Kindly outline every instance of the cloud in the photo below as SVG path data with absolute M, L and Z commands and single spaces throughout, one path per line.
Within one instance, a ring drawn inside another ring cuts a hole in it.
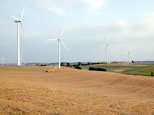
M 6 25 L 7 23 L 3 21 L 0 21 L 0 25 Z
M 63 2 L 64 5 L 68 7 L 78 7 L 82 8 L 80 7 L 88 9 L 94 9 L 92 10 L 99 8 L 104 4 L 104 0 L 72 0 L 74 1 L 70 0 L 65 0 L 65 2 Z M 62 0 L 59 0 L 59 2 L 62 2 Z
M 136 44 L 140 43 L 144 43 L 152 41 L 153 37 L 153 32 L 154 27 L 152 28 L 148 26 L 151 26 L 147 23 L 143 23 L 145 22 L 142 20 L 139 22 L 135 21 L 133 22 L 122 20 L 119 20 L 115 21 L 96 21 L 78 24 L 67 27 L 69 32 L 65 35 L 70 35 L 68 36 L 71 41 L 77 43 L 77 42 L 84 43 L 84 41 L 88 41 L 92 43 L 101 42 L 106 42 L 108 36 L 111 38 L 114 43 L 114 45 L 119 45 L 123 43 L 123 44 L 130 45 L 133 43 Z
M 88 4 L 88 7 L 91 9 L 95 9 L 99 8 L 103 5 L 104 1 L 105 0 L 85 0 L 86 4 Z
M 65 13 L 64 9 L 62 9 L 58 3 L 52 0 L 42 0 L 44 1 L 40 0 L 34 0 L 34 5 L 36 5 L 36 6 L 44 9 L 52 13 L 60 15 L 66 15 L 66 11 Z
M 74 1 L 70 0 L 55 0 L 57 1 L 51 0 L 34 0 L 29 2 L 33 2 L 34 5 L 38 7 L 42 8 L 52 13 L 59 15 L 67 15 L 68 13 L 67 14 L 67 9 L 69 9 L 69 10 L 73 8 L 80 8 L 90 10 L 94 10 L 101 7 L 103 5 L 104 1 L 105 0 L 72 0 Z
M 0 33 L 1 39 L 7 38 L 9 36 L 13 35 L 13 33 L 10 29 L 8 25 L 8 22 L 4 21 L 0 21 Z M 9 33 L 9 34 L 8 35 L 8 33 Z M 7 37 L 6 38 L 6 36 L 7 36 Z
M 144 23 L 148 25 L 150 28 L 154 28 L 154 12 L 149 12 L 151 13 L 145 13 L 144 16 Z
M 144 16 L 149 19 L 152 20 L 154 20 L 154 12 L 149 12 L 151 13 L 145 13 Z

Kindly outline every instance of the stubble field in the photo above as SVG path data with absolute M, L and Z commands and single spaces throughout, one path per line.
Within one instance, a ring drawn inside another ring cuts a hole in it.
M 59 115 L 80 115 L 84 114 L 89 115 L 105 115 L 109 114 L 120 115 L 136 115 L 140 114 L 147 115 L 154 115 L 154 77 L 144 76 L 140 76 L 126 75 L 117 73 L 105 72 L 90 71 L 84 70 L 79 70 L 65 67 L 61 69 L 57 69 L 57 72 L 50 72 L 48 73 L 44 71 L 51 69 L 56 69 L 52 66 L 19 66 L 0 66 L 0 114 L 36 114 Z

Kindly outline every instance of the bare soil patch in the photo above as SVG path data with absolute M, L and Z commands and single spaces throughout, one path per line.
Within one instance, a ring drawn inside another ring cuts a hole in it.
M 126 68 L 122 69 L 112 69 L 113 71 L 118 72 L 123 72 L 124 71 L 131 70 L 131 68 Z

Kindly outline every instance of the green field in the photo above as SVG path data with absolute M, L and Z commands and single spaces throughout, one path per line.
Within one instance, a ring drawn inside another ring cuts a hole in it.
M 152 72 L 154 73 L 154 66 L 149 66 L 151 67 L 140 68 L 142 69 L 138 69 L 131 71 L 123 72 L 121 73 L 127 74 L 140 75 L 151 75 L 151 71 Z
M 107 69 L 108 72 L 122 73 L 125 74 L 142 75 L 151 75 L 151 72 L 154 72 L 154 64 L 143 64 L 139 63 L 138 65 L 138 63 L 134 63 L 133 65 L 133 63 L 123 64 L 117 63 L 119 64 L 107 64 L 93 65 L 81 66 L 83 70 L 89 70 L 89 67 L 99 67 Z

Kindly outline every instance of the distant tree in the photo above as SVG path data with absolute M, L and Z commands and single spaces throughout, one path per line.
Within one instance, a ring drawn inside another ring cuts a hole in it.
M 46 66 L 46 64 L 42 64 L 39 66 Z
M 153 76 L 153 72 L 151 72 L 151 76 Z
M 74 67 L 77 69 L 81 69 L 82 71 L 82 68 L 81 67 L 77 65 L 77 66 Z
M 133 61 L 132 59 L 132 63 L 136 63 Z
M 64 62 L 61 62 L 61 66 L 64 66 Z
M 107 71 L 107 69 L 103 68 L 90 67 L 89 66 L 89 70 L 98 71 Z
M 72 67 L 72 65 L 68 65 L 71 67 Z
M 71 66 L 70 65 L 70 63 L 67 63 L 67 67 Z
M 78 62 L 78 66 L 82 65 L 81 64 L 81 62 Z
M 72 66 L 75 67 L 79 65 L 75 64 Z

